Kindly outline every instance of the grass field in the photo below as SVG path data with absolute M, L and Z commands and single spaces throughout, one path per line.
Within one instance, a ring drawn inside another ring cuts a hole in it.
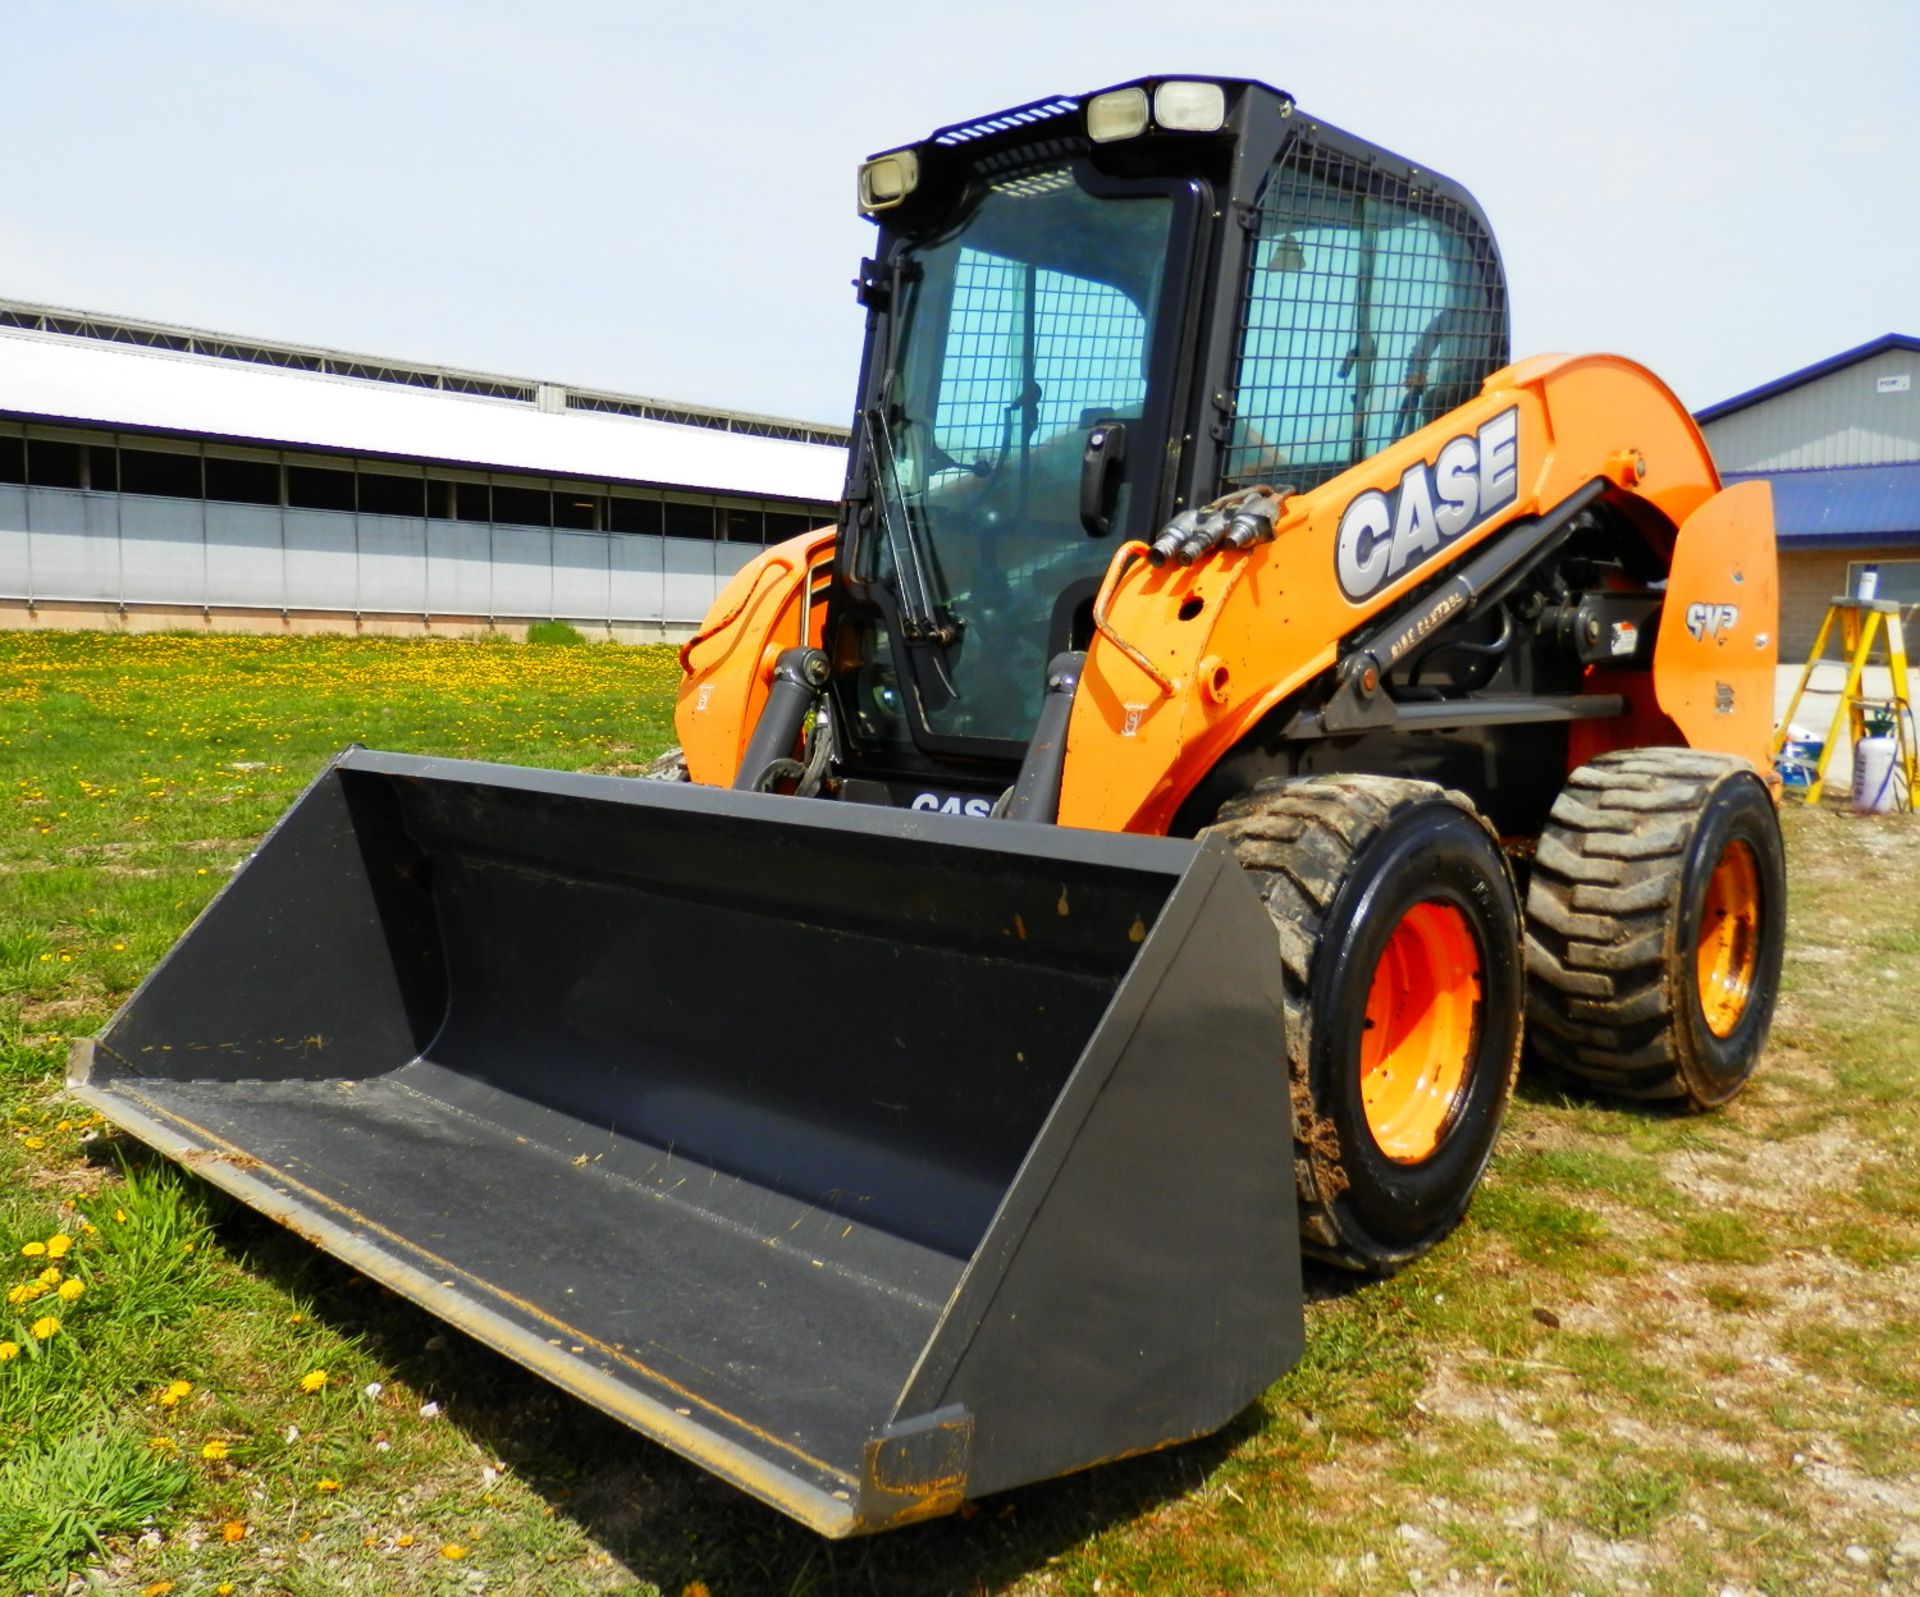
M 1755 1086 L 1725 1113 L 1692 1119 L 1615 1107 L 1528 1076 L 1474 1215 L 1438 1253 L 1386 1284 L 1312 1277 L 1308 1358 L 1222 1437 L 979 1504 L 963 1517 L 857 1544 L 822 1543 L 89 1123 L 59 1091 L 67 1042 L 100 1026 L 330 753 L 346 743 L 628 773 L 670 741 L 671 650 L 413 642 L 0 634 L 0 1291 L 0 1592 L 62 1590 L 71 1571 L 112 1592 L 428 1593 L 1229 1592 L 1887 1592 L 1920 1590 L 1920 1135 L 1920 825 L 1791 812 L 1792 937 L 1776 1038 Z

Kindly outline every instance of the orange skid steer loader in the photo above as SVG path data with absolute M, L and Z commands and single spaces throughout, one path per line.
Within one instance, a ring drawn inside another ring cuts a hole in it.
M 1690 416 L 1656 377 L 1614 356 L 1510 358 L 1506 287 L 1489 225 L 1461 187 L 1300 113 L 1287 95 L 1238 79 L 1148 79 L 953 126 L 862 165 L 859 203 L 880 234 L 856 284 L 869 318 L 845 497 L 838 525 L 767 550 L 737 575 L 683 655 L 674 782 L 603 778 L 350 750 L 326 770 L 73 1068 L 73 1091 L 104 1115 L 487 1343 L 829 1536 L 862 1533 L 952 1510 L 965 1499 L 1217 1429 L 1300 1354 L 1302 1257 L 1386 1273 L 1441 1240 L 1463 1215 L 1493 1148 L 1523 1047 L 1608 1092 L 1705 1109 L 1739 1091 L 1764 1046 L 1783 952 L 1784 861 L 1767 770 L 1777 581 L 1766 486 L 1723 488 Z

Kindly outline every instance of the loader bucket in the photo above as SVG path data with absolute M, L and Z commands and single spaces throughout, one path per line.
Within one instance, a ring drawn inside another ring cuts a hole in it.
M 109 1119 L 475 1337 L 828 1536 L 856 1534 L 954 1509 L 963 1499 L 1208 1432 L 1236 1414 L 1299 1355 L 1301 1297 L 1275 938 L 1250 884 L 1218 846 L 353 750 L 324 771 L 100 1036 L 75 1049 L 73 1091 Z

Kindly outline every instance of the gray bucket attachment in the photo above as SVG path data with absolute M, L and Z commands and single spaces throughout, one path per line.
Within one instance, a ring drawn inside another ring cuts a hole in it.
M 972 1497 L 1206 1433 L 1227 1422 L 1299 1356 L 1301 1300 L 1277 949 L 1251 886 L 1221 847 L 354 750 L 320 776 L 100 1036 L 76 1048 L 72 1089 L 107 1118 L 449 1322 L 821 1532 L 843 1537 L 945 1512 Z

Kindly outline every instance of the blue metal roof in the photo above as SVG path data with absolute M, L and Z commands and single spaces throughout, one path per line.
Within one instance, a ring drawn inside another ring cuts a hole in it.
M 1725 483 L 1767 479 L 1772 485 L 1777 538 L 1785 546 L 1861 544 L 1872 542 L 1920 542 L 1920 462 L 1900 464 L 1763 472 L 1725 473 Z
M 1888 333 L 1861 345 L 1809 365 L 1695 412 L 1695 422 L 1705 424 L 1877 354 L 1894 349 L 1920 352 L 1920 338 L 1896 333 Z

